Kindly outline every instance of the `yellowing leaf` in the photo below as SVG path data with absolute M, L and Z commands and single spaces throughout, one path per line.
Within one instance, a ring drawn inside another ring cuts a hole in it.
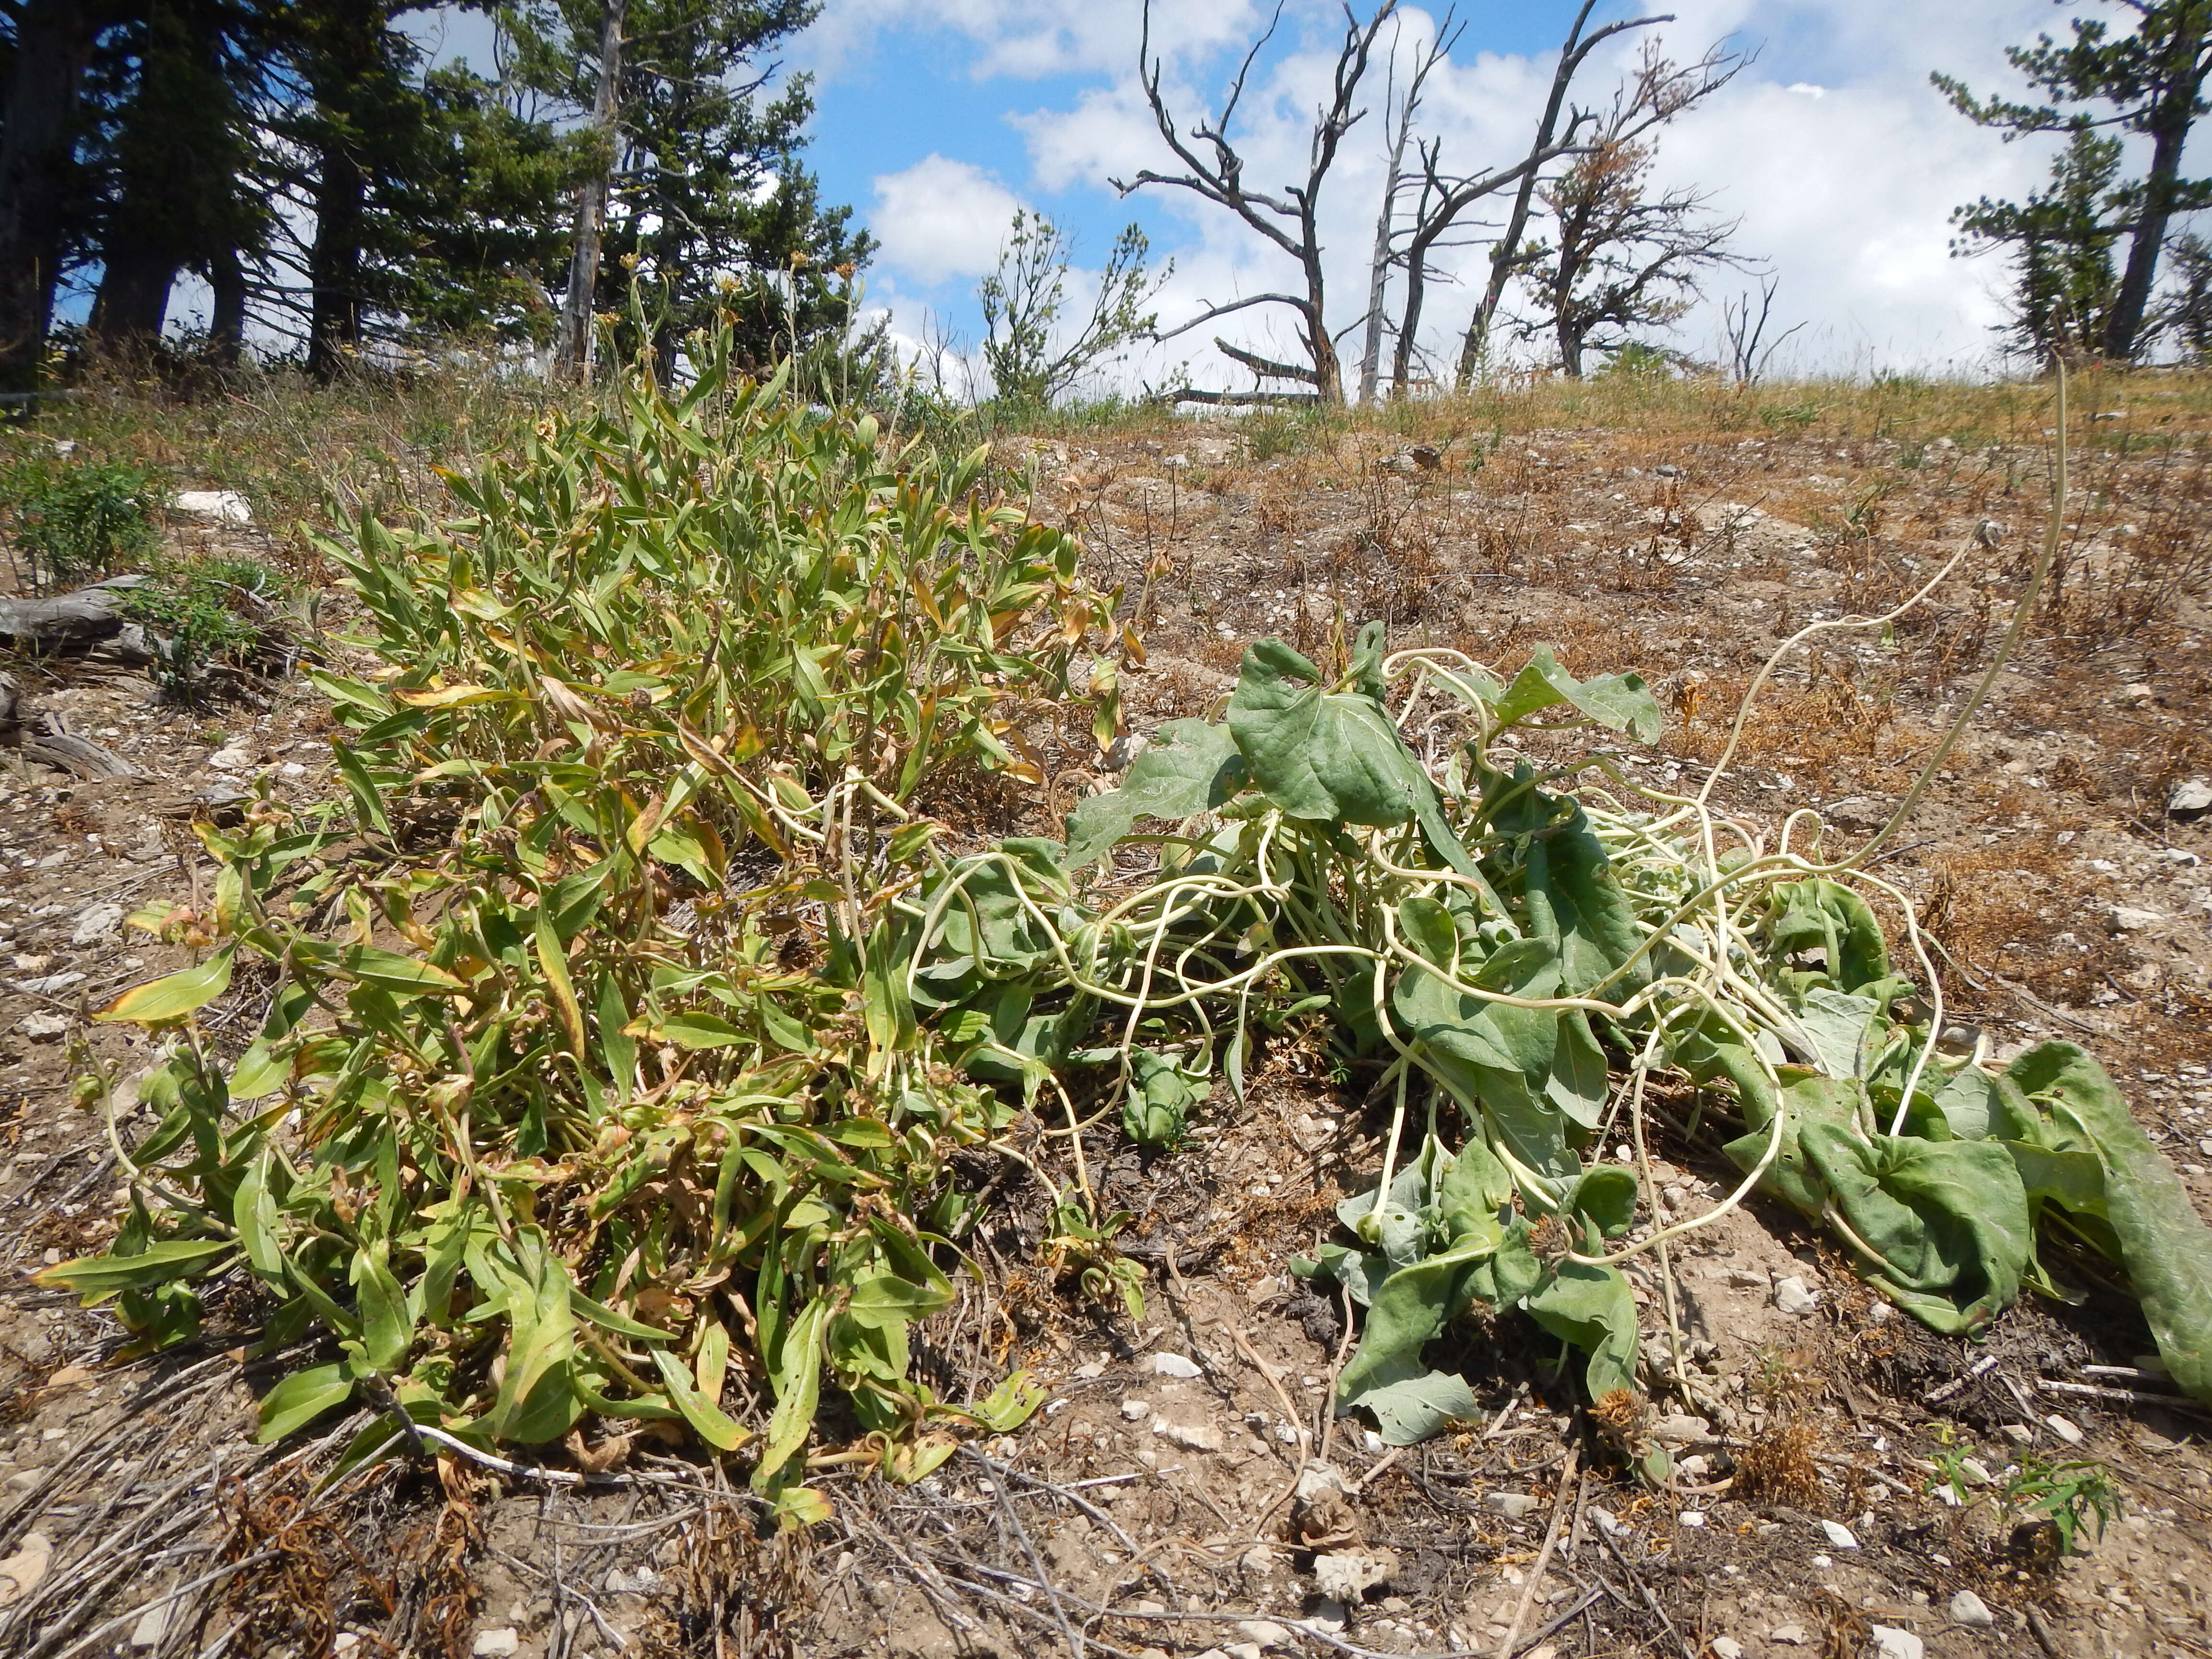
M 471 684 L 461 684 L 434 689 L 394 692 L 394 699 L 405 707 L 426 709 L 448 708 L 504 700 L 516 695 L 499 689 Z
M 93 1017 L 96 1021 L 161 1024 L 179 1019 L 225 994 L 230 986 L 235 947 L 227 945 L 203 964 L 131 988 Z

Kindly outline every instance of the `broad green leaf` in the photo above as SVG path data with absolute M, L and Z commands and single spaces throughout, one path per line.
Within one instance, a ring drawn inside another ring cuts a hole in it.
M 160 1024 L 179 1019 L 226 994 L 231 982 L 235 946 L 227 944 L 203 964 L 132 988 L 93 1017 L 97 1021 Z
M 1932 1328 L 1949 1333 L 1974 1331 L 2014 1300 L 2033 1249 L 2027 1200 L 2018 1168 L 2005 1146 L 1990 1141 L 1933 1141 L 1877 1134 L 1870 1142 L 1844 1123 L 1808 1121 L 1796 1133 L 1808 1196 L 1820 1201 L 1814 1214 L 1832 1203 L 1860 1243 L 1851 1246 L 1863 1274 Z
M 684 1049 L 701 1050 L 727 1047 L 751 1041 L 749 1035 L 725 1019 L 702 1011 L 680 1011 L 640 1032 Z
M 1181 820 L 1220 806 L 1247 786 L 1246 769 L 1229 728 L 1195 720 L 1180 720 L 1164 726 L 1152 743 L 1131 765 L 1121 787 L 1086 799 L 1068 815 L 1065 867 L 1072 872 L 1103 857 L 1143 818 Z
M 239 1182 L 233 1204 L 233 1218 L 240 1243 L 254 1273 L 270 1285 L 281 1290 L 288 1285 L 284 1258 L 276 1238 L 280 1212 L 267 1185 L 271 1155 L 265 1150 L 249 1164 Z
M 818 1297 L 811 1300 L 783 1334 L 771 1381 L 778 1400 L 769 1422 L 767 1440 L 751 1481 L 755 1492 L 778 1492 L 784 1487 L 787 1465 L 802 1451 L 811 1428 L 818 1401 L 824 1329 L 830 1312 L 828 1303 Z
M 413 1343 L 413 1320 L 409 1312 L 406 1296 L 390 1269 L 388 1241 L 380 1239 L 356 1250 L 348 1277 L 356 1293 L 365 1354 L 369 1367 L 380 1375 L 388 1375 L 400 1369 Z
M 1387 1446 L 1408 1446 L 1431 1437 L 1456 1422 L 1471 1421 L 1483 1415 L 1482 1407 L 1461 1375 L 1431 1370 L 1426 1373 L 1373 1386 L 1363 1393 L 1357 1404 L 1374 1414 L 1380 1437 Z
M 1047 1398 L 1048 1391 L 1037 1384 L 1026 1370 L 1018 1370 L 1005 1378 L 1000 1385 L 972 1408 L 974 1416 L 987 1427 L 1000 1434 L 1012 1432 L 1031 1417 Z
M 1496 715 L 1503 724 L 1510 724 L 1564 702 L 1613 731 L 1627 731 L 1639 743 L 1656 742 L 1665 726 L 1661 710 L 1640 676 L 1632 673 L 1608 676 L 1586 682 L 1577 680 L 1559 664 L 1551 647 L 1540 645 L 1532 653 L 1530 660 L 1496 702 Z
M 1820 987 L 1808 991 L 1796 1016 L 1814 1050 L 1808 1057 L 1824 1074 L 1838 1079 L 1864 1078 L 1881 1006 L 1870 999 Z
M 1587 1356 L 1585 1374 L 1587 1390 L 1593 1401 L 1614 1390 L 1635 1388 L 1638 1350 L 1638 1327 L 1633 1291 L 1618 1269 L 1562 1261 L 1548 1281 L 1525 1297 L 1522 1306 L 1547 1331 L 1583 1350 Z
M 728 1417 L 702 1392 L 683 1362 L 664 1349 L 655 1349 L 651 1356 L 670 1396 L 688 1424 L 709 1444 L 722 1451 L 735 1451 L 751 1437 L 750 1431 Z
M 172 1281 L 203 1277 L 216 1270 L 239 1250 L 238 1244 L 228 1239 L 158 1241 L 134 1255 L 107 1254 L 69 1261 L 41 1270 L 33 1279 L 41 1286 L 67 1290 L 83 1297 L 88 1305 L 121 1291 L 147 1289 Z
M 1255 643 L 1246 651 L 1240 681 L 1228 708 L 1227 724 L 1255 784 L 1283 811 L 1295 817 L 1384 827 L 1407 823 L 1434 798 L 1433 786 L 1400 736 L 1387 711 L 1372 697 L 1358 691 L 1332 691 L 1320 669 L 1284 643 L 1273 640 Z
M 2100 1065 L 2075 1044 L 2047 1042 L 2016 1058 L 2008 1069 L 2011 1080 L 2031 1097 L 2060 1102 L 2094 1137 L 2105 1168 L 2105 1214 L 2120 1247 L 2121 1258 L 2170 1374 L 2178 1385 L 2199 1399 L 2212 1399 L 2212 1238 L 2172 1168 L 2132 1118 L 2119 1092 Z
M 574 1356 L 574 1321 L 570 1301 L 573 1287 L 563 1263 L 548 1249 L 543 1236 L 533 1227 L 520 1231 L 514 1246 L 517 1265 L 511 1267 L 494 1258 L 490 1263 L 507 1290 L 509 1330 L 506 1366 L 496 1399 L 483 1419 L 487 1431 L 500 1438 L 539 1444 L 563 1435 L 583 1407 L 573 1391 L 571 1369 Z
M 328 1412 L 347 1403 L 352 1397 L 356 1383 L 343 1364 L 331 1364 L 290 1374 L 275 1385 L 260 1401 L 256 1442 L 265 1445 L 287 1437 Z
M 447 971 L 422 959 L 368 945 L 349 945 L 340 950 L 337 961 L 343 972 L 358 981 L 402 994 L 426 993 L 442 995 L 465 994 L 469 987 Z

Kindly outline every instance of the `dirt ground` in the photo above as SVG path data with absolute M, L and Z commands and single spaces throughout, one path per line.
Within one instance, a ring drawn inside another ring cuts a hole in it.
M 319 1486 L 353 1425 L 303 1445 L 252 1445 L 252 1399 L 293 1358 L 211 1345 L 160 1359 L 122 1358 L 113 1323 L 29 1282 L 38 1267 L 99 1247 L 122 1195 L 101 1117 L 72 1106 L 72 1079 L 96 1063 L 129 1091 L 151 1051 L 89 1012 L 182 959 L 123 925 L 139 903 L 193 898 L 211 873 L 190 823 L 229 811 L 257 776 L 304 800 L 330 789 L 318 699 L 295 679 L 204 713 L 162 706 L 136 670 L 67 658 L 17 666 L 27 714 L 58 714 L 142 775 L 93 782 L 20 761 L 0 771 L 0 1125 L 9 1157 L 0 1188 L 0 1653 L 29 1656 L 774 1654 L 1464 1653 L 1547 1659 L 1650 1651 L 1693 1659 L 1910 1659 L 2040 1650 L 2053 1659 L 2212 1654 L 2212 1474 L 2203 1411 L 2166 1406 L 2140 1316 L 2084 1271 L 2070 1303 L 2030 1297 L 1975 1343 L 1936 1339 L 1868 1295 L 1815 1233 L 1756 1201 L 1637 1280 L 1658 1334 L 1675 1297 L 1686 1346 L 1649 1339 L 1654 1417 L 1636 1431 L 1675 1454 L 1668 1485 L 1639 1484 L 1579 1421 L 1555 1345 L 1518 1317 L 1462 1330 L 1454 1358 L 1486 1407 L 1480 1425 L 1396 1453 L 1326 1405 L 1355 1331 L 1287 1269 L 1330 1234 L 1334 1199 L 1372 1181 L 1383 1122 L 1294 1043 L 1270 1051 L 1242 1110 L 1220 1099 L 1182 1152 L 1139 1154 L 1103 1132 L 1090 1148 L 1104 1196 L 1137 1216 L 1125 1249 L 1148 1269 L 1144 1317 L 1087 1303 L 1036 1260 L 1037 1217 L 1013 1188 L 977 1243 L 986 1274 L 916 1340 L 924 1375 L 955 1395 L 1026 1364 L 1050 1391 L 1038 1415 L 906 1488 L 826 1468 L 836 1516 L 800 1537 L 764 1536 L 717 1471 L 641 1449 L 597 1482 L 415 1456 Z M 2049 459 L 2041 447 L 1824 441 L 1809 434 L 1481 433 L 1412 447 L 1370 433 L 1273 453 L 1267 427 L 1219 422 L 1143 438 L 1001 442 L 998 463 L 1140 608 L 1148 660 L 1122 683 L 1138 732 L 1228 693 L 1244 641 L 1278 634 L 1312 655 L 1370 617 L 1401 644 L 1445 643 L 1510 668 L 1541 641 L 1579 673 L 1638 668 L 1674 711 L 1661 744 L 1620 751 L 1632 775 L 1702 785 L 1749 681 L 1782 640 L 1810 622 L 1889 610 L 1966 548 L 1954 578 L 1889 627 L 1824 635 L 1779 665 L 1716 799 L 1768 825 L 1808 805 L 1844 837 L 1878 827 L 1985 663 L 2033 562 Z M 2017 659 L 1879 869 L 1915 898 L 1947 947 L 1946 1001 L 1999 1054 L 2056 1036 L 2094 1049 L 2212 1216 L 2212 822 L 2188 786 L 2212 777 L 2212 514 L 2201 448 L 2149 441 L 2078 454 L 2058 571 Z M 2068 1559 L 1999 1501 L 2021 1475 L 2087 1460 L 2112 1472 L 2122 1512 Z M 1707 1139 L 1663 1145 L 1662 1197 L 1680 1214 L 1724 1193 L 1733 1171 Z M 1003 832 L 1043 830 L 1103 776 L 1071 769 Z

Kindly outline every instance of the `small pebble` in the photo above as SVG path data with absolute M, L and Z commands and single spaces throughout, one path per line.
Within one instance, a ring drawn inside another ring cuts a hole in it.
M 1181 1380 L 1193 1380 L 1201 1376 L 1201 1368 L 1188 1357 L 1168 1352 L 1162 1352 L 1153 1355 L 1151 1368 L 1158 1376 Z
M 1798 1646 L 1808 1645 L 1808 1635 L 1803 1626 L 1795 1624 L 1787 1624 L 1773 1627 L 1769 1632 L 1769 1639 L 1779 1644 Z
M 1712 1639 L 1709 1645 L 1716 1659 L 1741 1659 L 1743 1650 L 1741 1644 L 1730 1638 L 1723 1636 Z
M 1832 1547 L 1838 1549 L 1854 1550 L 1859 1547 L 1858 1540 L 1850 1529 L 1841 1523 L 1832 1520 L 1823 1520 L 1820 1524 L 1822 1531 Z
M 1925 1644 L 1917 1634 L 1904 1629 L 1875 1624 L 1871 1630 L 1876 1659 L 1924 1659 Z
M 1984 1601 L 1972 1590 L 1961 1589 L 1951 1597 L 1948 1605 L 1948 1614 L 1954 1622 L 1963 1626 L 1986 1628 L 1995 1626 L 1994 1614 Z
M 2084 1437 L 2081 1429 L 2069 1419 L 2059 1413 L 2052 1413 L 2045 1419 L 2045 1425 L 2060 1439 L 2069 1445 L 2081 1443 Z
M 1150 1415 L 1152 1407 L 1148 1401 L 1135 1398 L 1126 1398 L 1120 1402 L 1121 1413 L 1124 1419 L 1133 1422 L 1143 1420 Z
M 471 1652 L 475 1659 L 507 1659 L 520 1651 L 519 1633 L 512 1627 L 501 1627 L 478 1632 L 472 1643 Z

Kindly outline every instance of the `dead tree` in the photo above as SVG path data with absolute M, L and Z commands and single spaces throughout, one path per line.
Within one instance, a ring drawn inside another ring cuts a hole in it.
M 1195 319 L 1155 337 L 1166 340 L 1242 310 L 1279 304 L 1295 313 L 1306 363 L 1277 362 L 1216 337 L 1217 349 L 1262 377 L 1303 382 L 1322 405 L 1341 405 L 1345 400 L 1343 377 L 1334 340 L 1328 328 L 1318 209 L 1323 189 L 1346 136 L 1366 112 L 1354 106 L 1379 30 L 1395 13 L 1399 0 L 1384 0 L 1364 23 L 1345 5 L 1345 30 L 1328 99 L 1316 113 L 1306 179 L 1273 193 L 1250 187 L 1243 178 L 1245 161 L 1229 134 L 1252 66 L 1280 23 L 1281 3 L 1243 60 L 1217 118 L 1200 122 L 1185 136 L 1168 107 L 1161 87 L 1162 63 L 1150 52 L 1150 0 L 1145 0 L 1139 71 L 1162 138 L 1185 171 L 1176 174 L 1142 170 L 1130 181 L 1111 180 L 1123 196 L 1150 184 L 1185 189 L 1227 210 L 1297 264 L 1304 293 L 1267 293 L 1208 307 Z
M 1441 238 L 1474 202 L 1514 185 L 1513 200 L 1491 252 L 1488 280 L 1462 341 L 1454 383 L 1462 392 L 1471 385 L 1485 357 L 1504 294 L 1513 277 L 1528 268 L 1536 253 L 1526 239 L 1543 169 L 1554 160 L 1585 150 L 1589 130 L 1599 126 L 1601 117 L 1568 105 L 1572 82 L 1595 50 L 1621 33 L 1674 21 L 1668 14 L 1617 21 L 1583 34 L 1596 0 L 1584 0 L 1569 29 L 1529 149 L 1521 163 L 1485 177 L 1450 180 L 1440 177 L 1433 155 L 1427 158 L 1436 223 L 1418 250 L 1409 248 L 1408 310 L 1416 305 L 1413 258 Z M 1615 137 L 1629 143 L 1722 88 L 1750 61 L 1747 56 L 1723 53 L 1717 46 L 1687 66 L 1666 65 L 1647 54 L 1629 120 Z M 1404 384 L 1394 372 L 1394 386 Z
M 1725 247 L 1741 222 L 1714 219 L 1706 210 L 1710 198 L 1692 191 L 1650 193 L 1656 145 L 1628 141 L 1617 135 L 1644 129 L 1633 112 L 1643 94 L 1625 92 L 1595 143 L 1540 195 L 1553 218 L 1556 238 L 1529 270 L 1541 296 L 1545 316 L 1529 327 L 1552 332 L 1564 374 L 1579 379 L 1589 350 L 1617 351 L 1639 330 L 1669 326 L 1688 310 L 1705 269 L 1745 263 Z M 1670 66 L 1648 56 L 1643 80 L 1669 73 Z
M 1723 304 L 1723 326 L 1729 347 L 1732 376 L 1740 386 L 1754 386 L 1762 377 L 1781 344 L 1808 325 L 1801 320 L 1769 341 L 1765 339 L 1779 279 L 1772 273 L 1762 273 L 1756 303 L 1748 292 Z
M 1377 392 L 1382 337 L 1388 326 L 1386 303 L 1389 270 L 1401 262 L 1397 222 L 1399 198 L 1406 179 L 1405 158 L 1425 81 L 1437 64 L 1447 60 L 1466 25 L 1455 22 L 1453 9 L 1448 9 L 1427 45 L 1420 52 L 1391 120 L 1386 173 L 1370 263 L 1368 307 L 1363 320 L 1364 335 L 1360 362 L 1358 398 L 1363 404 L 1372 404 Z M 1385 99 L 1386 112 L 1392 106 L 1398 63 L 1395 37 L 1391 56 L 1391 84 Z

